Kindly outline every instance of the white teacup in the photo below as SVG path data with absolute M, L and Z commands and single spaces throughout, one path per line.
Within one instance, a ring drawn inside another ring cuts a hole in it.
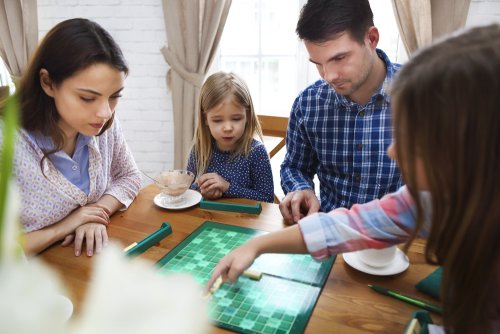
M 389 265 L 394 259 L 396 254 L 397 248 L 395 245 L 390 247 L 381 249 L 368 249 L 362 250 L 357 252 L 360 260 L 367 265 L 374 267 L 383 267 Z

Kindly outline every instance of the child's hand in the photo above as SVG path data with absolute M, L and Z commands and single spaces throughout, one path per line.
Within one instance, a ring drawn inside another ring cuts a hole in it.
M 221 197 L 223 193 L 227 191 L 230 185 L 225 179 L 216 173 L 206 173 L 198 178 L 198 185 L 201 193 L 204 197 L 211 198 L 217 198 Z
M 217 189 L 213 191 L 204 192 L 202 191 L 201 193 L 204 198 L 210 199 L 214 199 L 221 198 L 223 193 L 219 190 Z
M 238 278 L 247 268 L 251 266 L 255 259 L 258 255 L 257 250 L 253 245 L 251 241 L 240 246 L 222 258 L 215 267 L 212 273 L 212 275 L 205 287 L 205 293 L 207 293 L 220 275 L 222 278 L 223 282 L 235 282 Z

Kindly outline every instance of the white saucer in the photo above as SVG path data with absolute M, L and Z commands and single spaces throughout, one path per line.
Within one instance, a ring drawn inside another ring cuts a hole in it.
M 201 193 L 191 189 L 188 189 L 184 194 L 184 201 L 177 203 L 165 203 L 162 199 L 162 194 L 155 195 L 154 202 L 157 206 L 167 209 L 175 210 L 184 209 L 195 205 L 199 203 L 202 197 Z
M 406 270 L 409 266 L 409 260 L 407 256 L 398 248 L 396 252 L 395 258 L 393 262 L 386 266 L 382 267 L 373 267 L 366 264 L 360 260 L 358 256 L 358 252 L 354 252 L 344 253 L 343 257 L 346 263 L 355 269 L 369 274 L 382 276 L 393 275 L 400 273 Z

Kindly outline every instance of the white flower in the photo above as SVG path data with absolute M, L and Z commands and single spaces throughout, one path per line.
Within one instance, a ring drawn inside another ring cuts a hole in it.
M 132 334 L 143 333 L 174 333 L 178 334 L 205 333 L 210 329 L 207 313 L 207 304 L 201 296 L 201 288 L 191 276 L 182 274 L 163 275 L 150 263 L 138 258 L 131 259 L 124 257 L 123 251 L 114 245 L 109 245 L 98 257 L 91 286 L 84 304 L 81 318 L 73 322 L 70 330 L 72 334 L 128 333 Z
M 52 334 L 65 333 L 66 322 L 72 310 L 68 310 L 67 299 L 60 295 L 64 291 L 57 277 L 42 263 L 36 260 L 3 263 L 0 267 L 0 333 L 31 334 Z

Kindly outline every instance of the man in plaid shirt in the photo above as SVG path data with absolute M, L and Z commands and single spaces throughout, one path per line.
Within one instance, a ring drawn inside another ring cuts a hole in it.
M 287 152 L 281 167 L 281 184 L 286 195 L 279 207 L 286 223 L 297 222 L 300 218 L 318 211 L 327 212 L 338 207 L 350 207 L 356 203 L 364 203 L 396 190 L 404 184 L 395 162 L 388 158 L 386 151 L 392 139 L 390 100 L 387 90 L 390 81 L 401 65 L 391 63 L 383 51 L 376 48 L 379 40 L 379 33 L 373 22 L 373 15 L 368 0 L 309 0 L 302 10 L 296 29 L 298 35 L 304 42 L 311 62 L 315 64 L 322 79 L 308 87 L 296 98 L 291 111 L 287 134 Z M 321 205 L 314 192 L 313 180 L 315 173 L 319 178 Z

